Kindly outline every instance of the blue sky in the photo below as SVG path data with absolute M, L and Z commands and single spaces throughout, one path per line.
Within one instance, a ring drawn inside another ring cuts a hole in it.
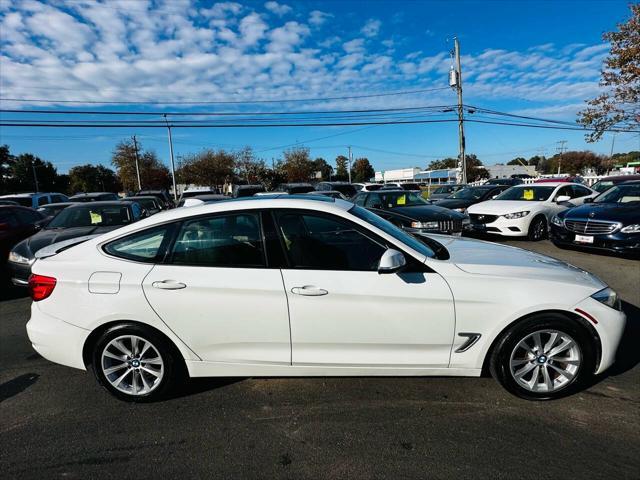
M 608 49 L 600 35 L 628 17 L 628 1 L 355 1 L 223 2 L 180 0 L 0 0 L 0 97 L 100 102 L 121 101 L 235 101 L 333 97 L 446 87 L 453 35 L 460 38 L 466 104 L 519 114 L 574 121 L 585 100 L 599 94 L 599 70 Z M 377 170 L 427 165 L 431 159 L 457 155 L 457 126 L 453 123 L 364 127 L 237 129 L 174 129 L 175 155 L 187 155 L 205 147 L 233 149 L 251 145 L 266 161 L 281 156 L 283 145 L 308 145 L 313 157 L 321 156 L 330 161 L 352 144 L 355 157 L 367 156 Z M 166 129 L 71 129 L 1 127 L 0 142 L 9 144 L 13 153 L 32 152 L 54 163 L 62 172 L 82 163 L 108 163 L 117 140 L 136 134 L 145 148 L 154 149 L 165 162 L 169 160 Z M 416 94 L 333 101 L 230 106 L 65 104 L 1 101 L 2 108 L 48 108 L 149 111 L 322 110 L 405 107 L 455 104 L 454 91 L 445 88 Z M 558 140 L 567 140 L 569 149 L 590 149 L 607 154 L 611 147 L 611 135 L 596 144 L 585 144 L 582 132 L 535 129 L 477 124 L 467 124 L 467 150 L 488 164 L 507 161 L 518 155 L 553 154 Z M 618 134 L 615 151 L 640 149 L 639 135 Z M 2 119 L 18 118 L 18 114 L 3 113 Z

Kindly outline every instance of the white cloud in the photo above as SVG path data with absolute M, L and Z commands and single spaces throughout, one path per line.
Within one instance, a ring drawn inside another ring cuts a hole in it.
M 279 16 L 283 16 L 291 12 L 292 8 L 289 6 L 284 4 L 280 4 L 274 1 L 269 1 L 264 4 L 266 9 Z
M 369 19 L 361 29 L 361 33 L 367 37 L 372 37 L 377 36 L 380 30 L 381 26 L 381 21 L 376 19 Z
M 347 53 L 351 53 L 359 51 L 362 51 L 364 48 L 364 40 L 362 39 L 354 39 L 343 44 L 343 48 Z
M 317 10 L 310 11 L 308 23 L 315 27 L 319 27 L 325 23 L 328 19 L 333 17 L 333 14 L 327 13 Z

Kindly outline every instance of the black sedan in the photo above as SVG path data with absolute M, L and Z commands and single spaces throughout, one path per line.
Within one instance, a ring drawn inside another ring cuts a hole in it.
M 142 208 L 137 202 L 123 201 L 115 201 L 113 202 L 101 202 L 79 203 L 67 207 L 57 215 L 43 228 L 33 235 L 14 246 L 9 255 L 8 265 L 12 281 L 15 285 L 26 286 L 37 251 L 46 246 L 74 238 L 105 233 L 116 229 L 141 219 L 145 215 Z
M 583 205 L 563 211 L 554 216 L 551 221 L 550 238 L 558 246 L 576 246 L 625 254 L 640 255 L 640 181 L 632 181 L 614 186 L 598 196 L 591 202 L 586 201 Z
M 469 222 L 468 216 L 460 213 L 428 203 L 422 196 L 417 193 L 403 190 L 381 190 L 373 192 L 361 192 L 352 199 L 356 204 L 362 206 L 388 220 L 392 223 L 412 233 L 439 233 L 459 235 Z
M 466 187 L 456 192 L 446 199 L 439 200 L 433 203 L 438 206 L 451 209 L 460 212 L 465 212 L 468 207 L 474 204 L 491 199 L 510 187 L 509 185 L 499 185 L 499 186 L 488 184 L 472 187 Z
M 4 284 L 8 279 L 7 261 L 12 247 L 22 240 L 32 235 L 43 227 L 46 222 L 44 215 L 30 208 L 16 205 L 0 205 L 0 291 L 4 286 Z

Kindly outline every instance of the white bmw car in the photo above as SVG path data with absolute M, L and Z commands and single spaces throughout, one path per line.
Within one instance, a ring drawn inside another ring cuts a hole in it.
M 534 242 L 546 238 L 549 224 L 554 215 L 563 210 L 583 204 L 586 198 L 594 198 L 599 193 L 581 184 L 562 182 L 550 182 L 546 183 L 520 185 L 514 186 L 504 191 L 494 199 L 478 203 L 469 207 L 467 211 L 470 217 L 472 230 L 505 236 L 527 237 Z
M 41 251 L 29 282 L 33 302 L 27 332 L 35 350 L 51 361 L 79 369 L 92 369 L 99 382 L 111 393 L 123 400 L 148 401 L 162 397 L 183 376 L 475 376 L 487 370 L 510 392 L 529 399 L 550 399 L 576 391 L 592 375 L 605 371 L 612 364 L 626 321 L 616 294 L 595 276 L 563 262 L 516 248 L 468 239 L 432 235 L 419 240 L 361 207 L 333 198 L 292 195 L 236 200 L 165 212 L 69 248 L 53 246 Z

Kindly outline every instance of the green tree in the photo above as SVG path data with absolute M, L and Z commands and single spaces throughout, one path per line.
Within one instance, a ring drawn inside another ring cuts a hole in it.
M 348 180 L 348 164 L 349 162 L 348 158 L 342 155 L 338 155 L 335 160 L 336 164 L 335 177 L 334 175 L 335 180 L 344 181 Z
M 488 172 L 481 162 L 474 153 L 465 156 L 467 169 L 467 182 L 474 182 L 488 177 Z M 428 170 L 455 169 L 458 165 L 458 159 L 449 157 L 444 159 L 432 161 L 428 166 Z
M 236 164 L 236 154 L 222 150 L 215 151 L 208 149 L 196 154 L 187 156 L 183 161 L 177 172 L 177 177 L 181 183 L 194 184 L 204 186 L 221 186 L 226 182 L 232 181 Z
M 630 4 L 631 16 L 625 23 L 618 24 L 618 31 L 603 33 L 603 40 L 611 44 L 609 56 L 605 59 L 600 84 L 606 91 L 594 99 L 587 102 L 589 106 L 578 114 L 578 122 L 595 130 L 586 136 L 587 140 L 591 142 L 599 140 L 606 131 L 613 127 L 635 129 L 640 125 L 640 3 Z
M 525 158 L 521 157 L 517 157 L 507 162 L 507 165 L 528 165 L 527 161 Z
M 51 162 L 44 161 L 30 153 L 25 153 L 14 157 L 10 158 L 9 169 L 9 190 L 17 192 L 36 191 L 36 184 L 34 176 L 34 169 L 37 179 L 37 191 L 52 191 L 56 188 L 57 170 Z
M 141 185 L 143 189 L 164 189 L 170 186 L 171 180 L 168 168 L 160 162 L 154 151 L 143 151 L 141 144 L 138 141 L 138 154 Z M 134 144 L 132 140 L 126 139 L 117 144 L 112 156 L 112 163 L 116 168 L 117 175 L 125 191 L 134 191 L 138 190 L 138 185 L 136 167 L 136 152 Z
M 373 167 L 369 162 L 368 158 L 359 158 L 354 161 L 352 172 L 352 181 L 362 183 L 370 181 L 375 175 L 375 171 Z
M 312 180 L 314 173 L 314 163 L 310 160 L 309 149 L 305 147 L 300 147 L 284 151 L 284 160 L 281 167 L 285 173 L 288 181 L 291 182 L 306 182 Z
M 320 172 L 320 180 L 324 181 L 331 180 L 333 172 L 333 167 L 327 163 L 325 159 L 319 157 L 313 161 L 314 167 L 314 172 Z
M 598 155 L 590 151 L 568 151 L 561 155 L 557 154 L 550 158 L 545 166 L 545 173 L 557 173 L 559 166 L 561 173 L 573 175 L 580 174 L 587 169 L 593 169 L 597 174 L 605 173 L 609 168 L 609 157 L 602 155 Z
M 264 175 L 264 171 L 267 168 L 264 160 L 256 158 L 254 153 L 250 146 L 245 148 L 236 153 L 235 166 L 236 174 L 241 180 L 245 181 L 249 184 L 261 183 L 261 179 Z
M 116 192 L 120 190 L 119 181 L 114 171 L 101 165 L 86 164 L 71 168 L 68 175 L 69 179 L 69 190 L 73 193 L 83 192 L 102 191 Z
M 13 160 L 13 156 L 11 155 L 10 150 L 8 145 L 0 145 L 0 194 L 10 193 L 9 185 L 10 181 L 10 167 Z

